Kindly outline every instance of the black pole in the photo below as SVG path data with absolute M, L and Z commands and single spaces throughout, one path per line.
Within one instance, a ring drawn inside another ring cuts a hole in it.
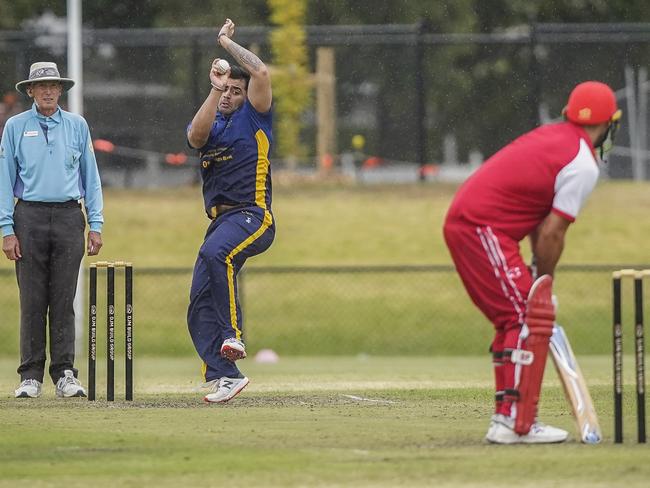
M 614 387 L 614 443 L 623 443 L 623 411 L 622 407 L 623 393 L 623 358 L 622 341 L 623 337 L 622 326 L 621 299 L 621 279 L 620 274 L 613 275 L 613 365 Z
M 646 443 L 645 397 L 645 354 L 644 331 L 643 304 L 643 274 L 637 274 L 634 281 L 635 285 L 635 352 L 636 374 L 637 412 L 638 436 L 638 443 Z
M 114 374 L 115 352 L 115 293 L 114 284 L 115 270 L 114 266 L 111 262 L 107 267 L 107 354 L 107 401 L 114 401 Z
M 197 39 L 196 38 L 192 40 L 191 55 L 191 89 L 193 105 L 198 109 L 203 101 L 203 97 L 208 90 L 202 90 L 199 79 L 205 79 L 205 74 L 201 69 L 200 62 L 201 64 L 201 58 L 200 47 Z M 204 78 L 201 78 L 202 74 Z
M 133 269 L 131 264 L 127 263 L 124 268 L 125 272 L 125 399 L 129 401 L 133 400 Z
M 540 74 L 541 72 L 537 56 L 537 46 L 538 42 L 537 23 L 533 20 L 530 24 L 530 63 L 529 94 L 529 100 L 531 111 L 531 129 L 540 123 L 539 116 L 539 108 L 541 100 L 542 83 Z
M 415 116 L 417 127 L 415 145 L 417 153 L 417 162 L 420 168 L 419 177 L 422 182 L 425 178 L 423 169 L 425 162 L 426 146 L 425 137 L 425 107 L 426 99 L 424 89 L 424 53 L 422 37 L 426 29 L 426 21 L 420 20 L 417 25 L 415 51 L 416 72 L 415 83 L 415 91 L 416 95 L 415 100 L 416 105 L 415 110 Z
M 97 310 L 96 306 L 97 302 L 97 267 L 91 263 L 89 274 L 89 298 L 88 302 L 89 308 L 89 321 L 88 344 L 88 401 L 94 401 L 96 397 L 96 365 L 97 343 Z

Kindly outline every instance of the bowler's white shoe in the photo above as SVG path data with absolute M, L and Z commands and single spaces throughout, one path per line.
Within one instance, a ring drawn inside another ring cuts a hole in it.
M 23 381 L 15 391 L 15 398 L 35 398 L 40 397 L 42 388 L 42 383 L 37 380 L 33 379 L 27 379 Z
M 212 383 L 212 392 L 208 394 L 203 398 L 206 403 L 224 403 L 232 399 L 248 385 L 249 379 L 245 376 L 241 378 L 231 378 L 223 377 L 217 380 Z
M 77 378 L 75 378 L 72 370 L 64 370 L 64 376 L 59 379 L 56 385 L 56 393 L 57 397 L 86 397 L 86 392 L 85 390 Z
M 220 351 L 221 356 L 233 362 L 246 357 L 245 345 L 241 340 L 234 338 L 230 338 L 223 341 Z
M 533 424 L 528 434 L 524 435 L 517 434 L 514 430 L 514 418 L 499 414 L 493 416 L 487 433 L 485 438 L 489 442 L 497 444 L 518 444 L 516 443 L 533 444 L 558 443 L 563 442 L 567 439 L 568 435 L 567 431 L 538 422 Z

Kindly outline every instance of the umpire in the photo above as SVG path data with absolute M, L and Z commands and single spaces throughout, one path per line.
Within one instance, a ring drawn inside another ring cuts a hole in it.
M 0 148 L 0 226 L 3 236 L 3 251 L 9 260 L 14 260 L 20 296 L 20 365 L 17 371 L 22 381 L 15 391 L 16 398 L 36 398 L 41 394 L 46 358 L 46 322 L 49 326 L 50 375 L 59 397 L 85 396 L 85 391 L 77 378 L 77 371 L 74 367 L 75 321 L 73 305 L 79 269 L 84 252 L 84 234 L 86 223 L 80 201 L 84 202 L 89 227 L 87 249 L 88 255 L 97 255 L 102 245 L 101 233 L 103 200 L 100 180 L 89 129 L 84 117 L 62 110 L 58 104 L 60 96 L 74 85 L 74 80 L 61 77 L 56 64 L 51 62 L 37 62 L 30 67 L 29 78 L 16 84 L 16 90 L 34 100 L 31 109 L 11 117 L 4 127 Z

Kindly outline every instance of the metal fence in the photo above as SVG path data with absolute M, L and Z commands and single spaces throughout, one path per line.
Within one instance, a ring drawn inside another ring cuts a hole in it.
M 492 327 L 470 301 L 452 266 L 436 266 L 344 267 L 249 267 L 241 273 L 240 288 L 245 325 L 244 332 L 248 347 L 253 354 L 263 348 L 271 348 L 281 355 L 471 355 L 486 354 L 492 335 Z M 186 317 L 191 269 L 149 269 L 136 267 L 134 271 L 135 355 L 181 356 L 195 354 L 187 330 Z M 558 320 L 564 326 L 577 354 L 602 354 L 611 352 L 611 272 L 622 267 L 615 265 L 564 265 L 558 271 L 554 288 L 560 302 Z M 0 356 L 18 356 L 18 293 L 13 271 L 0 271 Z M 623 283 L 623 301 L 626 335 L 632 332 L 632 288 L 630 283 Z M 100 274 L 98 300 L 100 328 L 103 320 L 104 283 Z M 119 325 L 120 317 L 121 290 L 116 286 Z M 117 339 L 119 355 L 123 331 L 118 326 Z M 99 354 L 103 358 L 102 337 L 104 332 L 100 329 Z M 84 329 L 81 350 L 86 353 Z M 116 273 L 116 284 L 121 284 L 119 269 Z
M 650 23 L 631 24 L 528 24 L 499 33 L 441 33 L 428 31 L 425 25 L 307 26 L 310 66 L 315 66 L 316 50 L 324 46 L 335 51 L 335 111 L 336 155 L 350 154 L 352 135 L 364 135 L 366 142 L 357 163 L 371 160 L 389 168 L 394 165 L 410 168 L 429 163 L 445 167 L 489 156 L 507 142 L 542 121 L 559 116 L 570 89 L 579 81 L 598 78 L 616 88 L 625 118 L 608 171 L 614 178 L 649 177 L 646 128 L 648 124 L 647 96 L 649 85 L 645 68 L 650 60 Z M 122 186 L 176 185 L 196 179 L 196 169 L 167 159 L 165 155 L 187 152 L 184 129 L 208 92 L 207 68 L 214 57 L 225 53 L 214 46 L 214 29 L 191 28 L 183 29 L 83 29 L 84 68 L 84 107 L 94 138 L 110 140 L 122 150 L 98 154 L 104 184 Z M 10 94 L 16 81 L 24 78 L 32 61 L 52 59 L 66 72 L 66 32 L 43 29 L 0 33 L 0 90 Z M 258 52 L 265 61 L 272 61 L 268 41 L 271 27 L 245 27 L 238 29 L 237 40 Z M 317 116 L 313 105 L 303 115 L 303 141 L 311 153 L 302 167 L 315 168 Z

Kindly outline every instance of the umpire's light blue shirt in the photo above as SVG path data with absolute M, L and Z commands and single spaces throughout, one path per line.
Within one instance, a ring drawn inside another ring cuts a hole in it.
M 101 184 L 89 129 L 86 120 L 79 115 L 65 111 L 60 108 L 51 116 L 40 115 L 34 103 L 31 109 L 10 118 L 5 125 L 0 145 L 0 227 L 4 236 L 14 234 L 13 223 L 14 197 L 27 201 L 48 202 L 61 202 L 84 199 L 88 223 L 92 231 L 101 232 L 103 203 Z

